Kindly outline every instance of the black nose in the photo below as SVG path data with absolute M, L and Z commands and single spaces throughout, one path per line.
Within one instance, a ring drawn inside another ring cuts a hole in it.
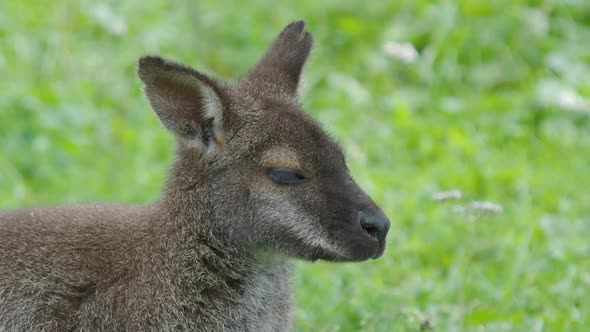
M 381 211 L 377 209 L 371 209 L 369 210 L 365 210 L 360 212 L 360 223 L 362 228 L 370 235 L 376 238 L 381 242 L 385 240 L 387 234 L 390 227 L 390 222 L 386 215 Z

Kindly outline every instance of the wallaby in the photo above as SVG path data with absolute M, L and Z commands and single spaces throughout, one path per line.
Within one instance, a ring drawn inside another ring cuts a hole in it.
M 103 204 L 17 210 L 0 213 L 0 331 L 285 331 L 291 328 L 291 260 L 361 261 L 382 256 L 390 223 L 384 213 L 351 178 L 341 148 L 300 108 L 297 91 L 302 71 L 312 47 L 312 37 L 302 20 L 286 26 L 252 69 L 232 84 L 222 82 L 185 66 L 154 56 L 140 58 L 138 73 L 151 106 L 163 124 L 178 139 L 176 156 L 160 198 L 152 204 L 134 206 Z

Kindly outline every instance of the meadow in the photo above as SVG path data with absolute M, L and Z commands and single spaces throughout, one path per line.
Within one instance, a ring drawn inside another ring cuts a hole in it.
M 283 26 L 296 19 L 305 19 L 315 38 L 315 49 L 305 77 L 303 105 L 344 147 L 351 172 L 366 191 L 382 206 L 392 221 L 387 253 L 380 259 L 360 264 L 299 263 L 295 280 L 297 307 L 295 313 L 296 331 L 588 331 L 590 315 L 590 0 L 484 0 L 284 1 L 176 1 L 0 0 L 0 209 L 96 201 L 148 202 L 158 197 L 175 144 L 144 100 L 136 73 L 137 59 L 147 53 L 157 53 L 232 80 L 249 68 Z

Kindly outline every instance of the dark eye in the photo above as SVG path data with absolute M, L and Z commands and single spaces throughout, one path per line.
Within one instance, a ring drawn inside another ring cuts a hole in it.
M 309 178 L 303 175 L 298 171 L 294 169 L 288 168 L 269 168 L 267 171 L 267 175 L 275 184 L 280 185 L 291 185 L 300 184 L 305 182 L 309 180 Z

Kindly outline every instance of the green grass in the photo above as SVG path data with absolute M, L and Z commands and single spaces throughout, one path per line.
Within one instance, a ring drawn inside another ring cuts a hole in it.
M 404 0 L 349 2 L 332 0 L 311 2 L 235 1 L 67 1 L 0 1 L 0 208 L 92 201 L 148 202 L 158 196 L 174 144 L 144 100 L 135 73 L 137 58 L 146 53 L 157 53 L 231 79 L 249 68 L 277 32 L 295 18 L 305 18 L 317 44 L 307 72 L 304 105 L 344 145 L 352 173 L 392 219 L 388 250 L 382 259 L 359 264 L 300 263 L 296 279 L 297 307 L 295 316 L 298 331 L 586 331 L 590 323 L 590 60 L 590 2 L 583 0 L 416 1 Z M 457 212 L 457 205 L 483 199 L 501 205 L 502 213 L 475 216 Z M 409 64 L 385 53 L 384 44 L 393 41 L 413 43 L 420 56 Z M 463 199 L 443 203 L 432 201 L 432 194 L 451 189 L 462 190 Z

